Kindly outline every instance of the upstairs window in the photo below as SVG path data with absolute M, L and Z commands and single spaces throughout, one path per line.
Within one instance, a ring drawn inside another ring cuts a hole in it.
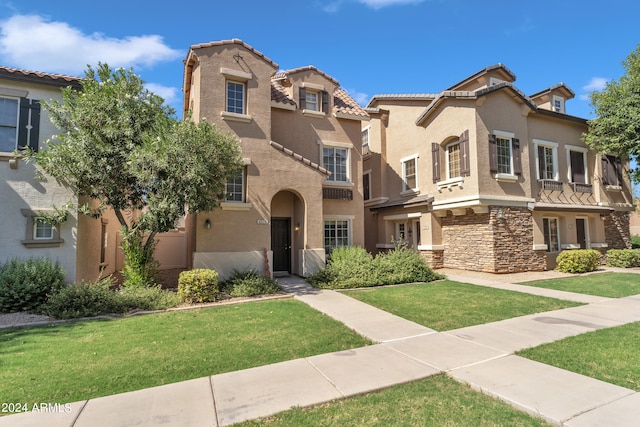
M 537 171 L 537 179 L 542 180 L 558 181 L 558 167 L 557 154 L 558 144 L 554 142 L 534 139 L 533 141 L 536 149 Z
M 306 84 L 310 87 L 303 86 L 299 88 L 299 97 L 300 109 L 312 112 L 328 113 L 329 96 L 327 91 L 320 89 L 316 89 L 314 85 Z
M 621 158 L 616 156 L 608 155 L 604 155 L 601 160 L 602 164 L 602 183 L 607 186 L 620 187 L 622 186 L 623 179 L 622 176 L 622 165 Z
M 417 191 L 418 189 L 417 162 L 417 156 L 412 156 L 414 157 L 403 159 L 401 160 L 402 164 L 402 173 L 403 185 L 402 192 Z
M 371 196 L 371 173 L 370 171 L 366 171 L 363 175 L 363 198 L 365 201 L 370 200 Z
M 520 143 L 519 139 L 515 138 L 513 134 L 508 132 L 496 131 L 496 133 L 489 136 L 490 171 L 502 177 L 514 177 L 522 174 Z
M 18 112 L 18 99 L 4 98 L 0 98 L 0 152 L 13 152 L 17 147 Z
M 232 202 L 245 202 L 245 174 L 244 169 L 240 175 L 231 180 L 227 180 L 225 188 L 225 201 Z
M 497 137 L 497 153 L 498 169 L 498 173 L 507 174 L 512 174 L 512 152 L 511 139 L 507 138 Z
M 456 142 L 448 145 L 446 149 L 447 159 L 447 179 L 457 178 L 461 176 L 461 167 L 460 144 L 457 140 Z
M 555 112 L 564 113 L 565 111 L 565 107 L 564 98 L 556 95 L 554 95 L 552 99 L 552 110 Z
M 585 151 L 569 150 L 569 174 L 570 182 L 575 183 L 586 184 L 587 182 L 586 152 L 586 148 Z
M 349 182 L 348 169 L 348 149 L 335 147 L 323 147 L 323 166 L 332 173 L 327 179 L 328 181 L 337 182 Z
M 307 90 L 305 99 L 306 105 L 306 109 L 309 110 L 315 111 L 319 111 L 318 92 L 314 92 Z
M 232 81 L 227 81 L 227 106 L 226 111 L 232 113 L 241 114 L 245 114 L 245 84 L 243 83 Z

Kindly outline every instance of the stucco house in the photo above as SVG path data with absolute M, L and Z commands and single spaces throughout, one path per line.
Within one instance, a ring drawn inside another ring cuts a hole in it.
M 191 110 L 193 120 L 207 120 L 217 125 L 219 131 L 232 133 L 239 139 L 245 166 L 242 174 L 227 184 L 225 199 L 215 211 L 190 215 L 186 220 L 191 267 L 214 268 L 225 278 L 234 269 L 252 268 L 262 272 L 307 276 L 323 266 L 328 252 L 334 247 L 342 245 L 364 245 L 364 224 L 362 176 L 361 126 L 370 117 L 340 86 L 335 79 L 311 65 L 282 72 L 274 61 L 241 40 L 235 39 L 192 45 L 185 59 L 184 84 L 184 110 Z
M 78 216 L 74 209 L 69 209 L 66 221 L 55 225 L 42 220 L 42 213 L 52 213 L 54 207 L 63 208 L 73 195 L 50 178 L 36 179 L 35 163 L 27 163 L 14 150 L 29 146 L 35 151 L 43 149 L 43 143 L 59 131 L 50 121 L 47 112 L 41 107 L 40 100 L 61 99 L 60 88 L 70 86 L 80 90 L 80 79 L 76 77 L 10 68 L 0 66 L 0 196 L 2 201 L 0 205 L 0 237 L 2 241 L 0 248 L 0 261 L 17 258 L 45 257 L 58 262 L 65 268 L 68 281 L 94 280 L 99 276 L 101 269 L 115 269 L 115 243 L 116 234 L 110 227 L 108 219 L 98 220 Z
M 586 119 L 568 115 L 564 104 L 574 96 L 573 90 L 561 83 L 527 96 L 514 85 L 516 77 L 505 65 L 498 64 L 483 69 L 437 94 L 383 94 L 373 96 L 366 109 L 372 119 L 363 126 L 365 230 L 366 248 L 373 252 L 391 247 L 394 240 L 401 240 L 419 250 L 435 268 L 446 267 L 501 273 L 554 268 L 556 255 L 564 249 L 591 248 L 601 250 L 630 247 L 629 212 L 633 210 L 631 185 L 625 170 L 626 160 L 593 152 L 580 140 L 587 127 Z

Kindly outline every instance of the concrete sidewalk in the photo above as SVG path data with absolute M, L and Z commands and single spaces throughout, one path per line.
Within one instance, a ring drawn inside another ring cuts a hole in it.
M 583 306 L 526 316 L 445 332 L 437 332 L 365 304 L 334 291 L 312 289 L 299 278 L 284 278 L 279 281 L 300 300 L 325 313 L 378 343 L 367 347 L 310 357 L 75 403 L 45 412 L 37 412 L 0 417 L 0 426 L 92 426 L 223 426 L 246 420 L 270 415 L 295 406 L 308 406 L 420 379 L 443 372 L 456 379 L 557 425 L 574 426 L 637 426 L 640 418 L 640 393 L 513 355 L 515 351 L 577 334 L 640 320 L 640 296 L 615 299 L 600 299 Z M 451 274 L 452 279 L 489 286 L 502 287 L 505 281 Z

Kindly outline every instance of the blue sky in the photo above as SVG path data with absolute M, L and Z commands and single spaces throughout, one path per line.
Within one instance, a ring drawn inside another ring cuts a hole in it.
M 588 118 L 593 117 L 586 94 L 603 86 L 606 81 L 619 78 L 624 71 L 621 62 L 640 42 L 640 2 L 633 0 L 491 0 L 484 2 L 472 0 L 248 0 L 237 2 L 213 0 L 173 3 L 142 0 L 112 0 L 108 2 L 31 0 L 0 0 L 0 65 L 31 70 L 82 76 L 87 64 L 107 63 L 112 66 L 131 67 L 147 82 L 149 88 L 165 98 L 177 111 L 181 110 L 182 63 L 190 45 L 225 39 L 240 38 L 286 69 L 314 65 L 339 81 L 344 89 L 363 105 L 376 93 L 436 93 L 487 66 L 501 62 L 517 74 L 516 86 L 528 95 L 562 81 L 575 91 L 576 97 L 566 104 L 567 113 Z

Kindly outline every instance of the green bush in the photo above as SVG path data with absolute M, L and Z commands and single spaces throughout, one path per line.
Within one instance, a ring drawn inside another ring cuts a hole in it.
M 159 286 L 152 286 L 154 287 L 123 288 L 118 292 L 125 305 L 131 309 L 152 310 L 163 310 L 177 306 L 181 303 L 181 298 L 175 292 L 168 290 L 164 290 Z
M 122 286 L 131 288 L 150 287 L 156 286 L 158 279 L 158 273 L 159 263 L 153 256 L 158 241 L 152 241 L 147 245 L 144 241 L 144 234 L 138 229 L 127 234 L 123 229 L 122 234 L 127 236 L 122 241 L 121 246 L 125 255 L 125 265 L 122 271 L 124 278 Z
M 387 253 L 378 254 L 374 259 L 365 249 L 357 247 L 338 247 L 333 250 L 325 269 L 319 271 L 307 279 L 311 285 L 320 288 L 341 289 L 346 289 L 403 283 L 420 282 L 427 282 L 440 279 L 444 277 L 433 272 L 426 262 L 418 252 L 403 245 L 397 245 L 394 249 Z
M 0 312 L 37 311 L 40 306 L 46 302 L 48 296 L 57 293 L 65 284 L 65 269 L 58 263 L 45 258 L 34 258 L 23 260 L 15 258 L 0 265 Z
M 180 273 L 178 281 L 178 295 L 182 302 L 191 303 L 203 303 L 212 302 L 218 299 L 220 293 L 218 279 L 218 275 L 215 270 L 205 269 L 192 269 L 194 270 L 184 271 Z
M 581 249 L 579 250 L 571 250 L 563 251 L 557 256 L 556 261 L 557 265 L 555 270 L 568 273 L 581 273 L 594 271 L 600 266 L 601 254 L 597 251 L 593 249 Z
M 607 260 L 607 265 L 613 267 L 629 268 L 634 267 L 640 267 L 640 249 L 611 249 L 606 252 Z
M 223 282 L 220 287 L 223 292 L 233 297 L 246 297 L 276 293 L 282 291 L 276 280 L 258 273 L 252 269 L 238 270 L 234 269 L 230 278 Z
M 631 238 L 632 249 L 636 249 L 640 248 L 640 236 L 636 235 L 632 235 Z
M 117 292 L 111 290 L 112 280 L 110 277 L 94 283 L 83 283 L 70 285 L 63 289 L 58 293 L 51 296 L 41 309 L 42 313 L 60 319 L 66 319 L 86 317 L 91 317 L 109 314 L 118 314 L 128 312 L 129 308 L 119 296 Z

